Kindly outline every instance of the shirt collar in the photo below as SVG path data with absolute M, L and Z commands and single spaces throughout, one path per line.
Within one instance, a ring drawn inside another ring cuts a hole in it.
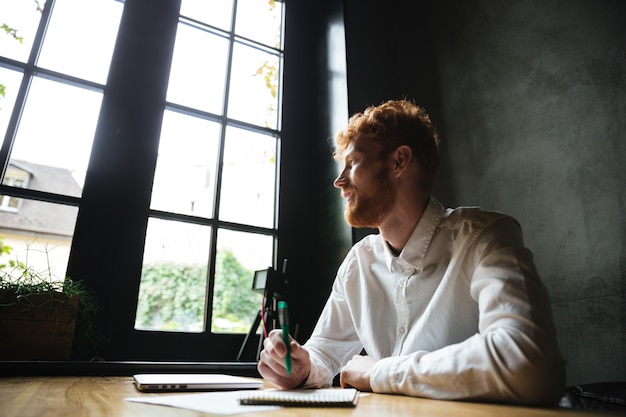
M 423 214 L 402 251 L 396 259 L 389 246 L 385 242 L 385 259 L 387 267 L 392 271 L 394 261 L 396 261 L 406 269 L 409 268 L 419 271 L 421 269 L 424 257 L 429 246 L 434 233 L 445 211 L 445 209 L 438 200 L 431 196 Z

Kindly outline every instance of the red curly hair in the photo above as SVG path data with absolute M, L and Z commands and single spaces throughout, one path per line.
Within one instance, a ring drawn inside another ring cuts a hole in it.
M 347 127 L 336 135 L 335 140 L 336 145 L 333 157 L 336 161 L 341 161 L 346 150 L 350 143 L 360 136 L 367 136 L 383 144 L 383 158 L 403 144 L 410 147 L 419 165 L 422 176 L 422 182 L 427 189 L 431 189 L 440 163 L 439 144 L 439 134 L 424 109 L 407 100 L 398 100 L 396 101 L 388 101 L 378 106 L 370 106 L 364 112 L 355 114 L 350 118 Z

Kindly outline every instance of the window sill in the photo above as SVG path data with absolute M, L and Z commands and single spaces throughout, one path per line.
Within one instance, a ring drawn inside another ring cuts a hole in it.
M 255 362 L 163 362 L 141 361 L 0 361 L 0 376 L 128 376 L 138 373 L 222 373 L 241 376 L 259 377 Z

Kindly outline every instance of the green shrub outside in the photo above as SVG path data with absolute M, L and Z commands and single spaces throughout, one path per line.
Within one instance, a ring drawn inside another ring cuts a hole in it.
M 207 289 L 207 266 L 169 262 L 149 263 L 143 266 L 136 322 L 138 328 L 152 328 L 156 326 L 163 330 L 201 331 L 204 320 L 205 301 Z M 212 332 L 247 333 L 262 303 L 261 295 L 251 290 L 253 271 L 245 269 L 229 249 L 217 252 L 215 280 L 213 295 L 212 324 Z

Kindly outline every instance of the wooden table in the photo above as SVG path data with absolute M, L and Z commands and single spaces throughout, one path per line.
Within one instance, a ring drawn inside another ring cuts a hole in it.
M 174 417 L 209 416 L 209 414 L 182 409 L 123 401 L 129 397 L 173 394 L 145 394 L 137 391 L 131 377 L 81 376 L 31 376 L 27 377 L 0 377 L 0 414 L 4 417 L 51 417 L 55 416 L 70 417 L 78 416 L 101 417 L 111 416 L 120 417 Z M 300 417 L 313 416 L 317 417 L 346 416 L 371 417 L 423 416 L 434 417 L 442 416 L 485 417 L 537 417 L 596 416 L 604 414 L 584 411 L 549 409 L 509 406 L 489 404 L 442 401 L 381 394 L 370 394 L 361 397 L 356 408 L 345 409 L 337 408 L 283 408 L 277 411 L 253 412 L 237 415 L 249 417 L 286 417 L 296 416 Z

